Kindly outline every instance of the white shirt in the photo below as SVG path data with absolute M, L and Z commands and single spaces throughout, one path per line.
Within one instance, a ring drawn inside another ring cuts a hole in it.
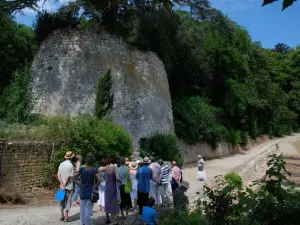
M 73 181 L 72 176 L 73 178 L 73 173 L 74 167 L 70 160 L 66 160 L 60 164 L 58 171 L 61 176 L 61 179 L 65 184 L 69 176 L 68 184 L 67 182 L 65 189 L 66 188 L 68 190 L 73 190 Z

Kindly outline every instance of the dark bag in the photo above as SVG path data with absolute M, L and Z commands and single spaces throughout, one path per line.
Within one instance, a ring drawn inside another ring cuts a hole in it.
M 99 194 L 98 190 L 94 189 L 92 193 L 91 200 L 94 204 L 95 203 L 99 200 Z
M 96 180 L 94 175 L 94 182 L 93 189 L 91 197 L 91 201 L 94 203 L 96 203 L 99 199 L 99 193 L 97 189 L 95 188 Z

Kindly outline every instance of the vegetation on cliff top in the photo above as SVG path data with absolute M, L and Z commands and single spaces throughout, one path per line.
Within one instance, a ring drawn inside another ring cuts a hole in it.
M 177 4 L 186 4 L 191 8 L 190 13 L 174 10 L 171 6 L 169 1 L 120 1 L 106 12 L 108 0 L 100 3 L 93 1 L 81 1 L 81 5 L 76 1 L 65 6 L 55 13 L 45 12 L 39 13 L 35 25 L 35 39 L 41 42 L 53 30 L 64 27 L 94 27 L 100 25 L 120 35 L 129 42 L 142 49 L 156 52 L 164 63 L 168 75 L 173 105 L 175 129 L 178 137 L 190 143 L 194 143 L 204 140 L 214 145 L 221 140 L 230 140 L 235 146 L 241 143 L 246 144 L 248 137 L 254 138 L 262 134 L 268 134 L 272 136 L 280 136 L 298 130 L 300 119 L 300 79 L 299 62 L 300 48 L 290 48 L 281 42 L 272 49 L 264 49 L 259 42 L 253 42 L 247 31 L 215 9 L 211 8 L 208 1 L 178 1 Z M 9 75 L 5 78 L 11 82 L 13 73 L 18 67 L 23 68 L 23 63 L 12 64 L 4 63 L 6 71 Z M 0 115 L 3 119 L 9 120 L 8 115 L 12 115 L 13 105 L 1 104 L 3 114 Z M 11 1 L 5 6 L 9 13 L 20 9 L 24 6 L 17 1 Z M 33 59 L 33 53 L 20 49 L 18 53 L 11 54 L 13 58 L 26 52 L 23 61 Z M 3 39 L 4 46 L 14 45 L 20 43 L 18 39 Z M 1 17 L 7 21 L 12 19 L 2 13 Z M 7 29 L 8 35 L 15 34 L 14 29 Z M 10 48 L 1 48 L 5 55 Z M 7 23 L 9 27 L 15 27 L 15 23 Z M 27 49 L 34 49 L 35 44 L 31 44 Z M 16 117 L 15 121 L 27 122 Z M 122 7 L 122 11 L 114 11 Z M 83 8 L 83 14 L 78 11 Z M 13 100 L 13 104 L 19 103 Z M 34 0 L 27 3 L 34 3 Z M 32 41 L 32 37 L 27 40 Z

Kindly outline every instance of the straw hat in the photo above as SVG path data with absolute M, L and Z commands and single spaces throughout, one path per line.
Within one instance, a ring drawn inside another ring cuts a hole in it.
M 150 163 L 151 162 L 149 158 L 150 157 L 144 157 L 143 162 L 144 163 Z
M 130 169 L 135 170 L 138 168 L 138 164 L 135 162 L 130 162 L 129 165 Z
M 130 162 L 128 158 L 125 158 L 125 164 L 128 165 L 129 165 Z
M 180 186 L 182 186 L 186 188 L 187 189 L 191 188 L 189 187 L 189 183 L 186 181 L 184 181 L 180 183 Z
M 72 151 L 68 151 L 67 153 L 66 151 L 64 158 L 67 159 L 72 159 L 75 155 Z

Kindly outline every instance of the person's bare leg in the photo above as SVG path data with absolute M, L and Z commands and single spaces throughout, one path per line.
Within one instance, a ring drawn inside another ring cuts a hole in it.
M 61 209 L 61 218 L 59 219 L 63 220 L 64 218 L 64 209 Z
M 69 218 L 69 211 L 68 210 L 64 210 L 64 214 L 65 220 L 68 220 Z

